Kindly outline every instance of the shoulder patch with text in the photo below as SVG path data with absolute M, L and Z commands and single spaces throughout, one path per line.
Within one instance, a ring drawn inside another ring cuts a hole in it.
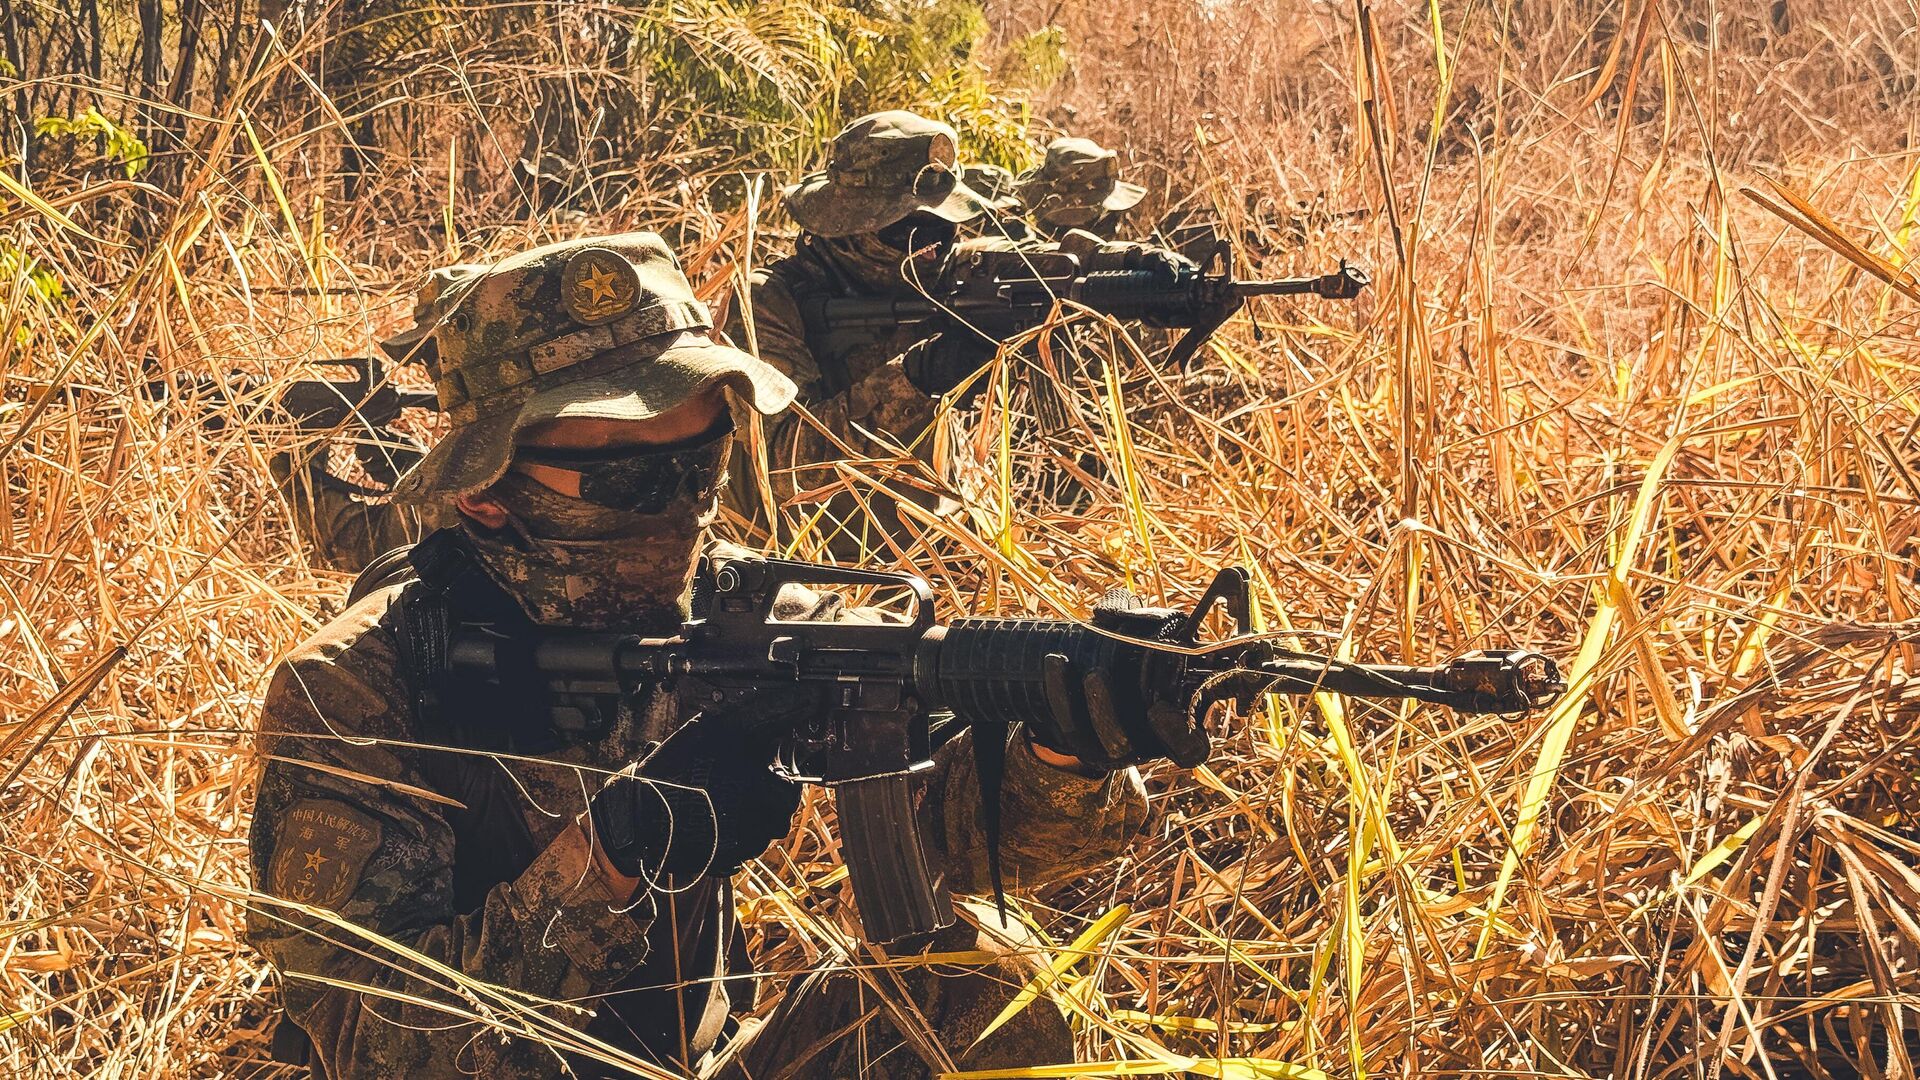
M 367 861 L 378 847 L 382 833 L 377 822 L 364 813 L 338 801 L 306 800 L 294 804 L 286 813 L 278 831 L 278 841 L 270 872 L 271 893 L 284 899 L 333 910 L 351 894 Z

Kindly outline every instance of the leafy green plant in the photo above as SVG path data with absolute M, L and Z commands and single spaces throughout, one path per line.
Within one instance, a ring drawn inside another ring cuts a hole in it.
M 68 297 L 64 283 L 44 262 L 27 254 L 11 241 L 0 237 L 0 294 L 17 295 L 17 290 L 24 291 L 29 306 L 44 310 L 65 305 Z M 11 335 L 14 345 L 19 348 L 27 348 L 33 339 L 34 320 L 23 319 L 15 324 Z
M 142 140 L 100 113 L 96 107 L 90 106 L 78 117 L 49 116 L 37 119 L 34 124 L 35 134 L 43 138 L 68 137 L 77 141 L 96 139 L 105 160 L 123 169 L 127 178 L 133 178 L 150 163 L 149 149 Z
M 674 132 L 676 144 L 710 147 L 717 158 L 792 173 L 816 163 L 826 140 L 852 117 L 881 109 L 906 108 L 949 121 L 961 132 L 966 155 L 1016 168 L 1030 162 L 1025 94 L 1049 85 L 1064 67 L 1058 36 L 1021 39 L 1016 63 L 988 64 L 982 58 L 989 27 L 980 5 L 972 0 L 846 0 L 813 4 L 800 0 L 660 0 L 637 22 L 629 68 L 641 79 L 655 129 Z

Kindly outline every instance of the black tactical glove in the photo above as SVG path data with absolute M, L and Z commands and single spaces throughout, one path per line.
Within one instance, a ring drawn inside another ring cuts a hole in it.
M 1045 658 L 1045 687 L 1053 723 L 1029 728 L 1028 738 L 1049 750 L 1076 758 L 1090 768 L 1109 771 L 1166 757 L 1185 768 L 1205 761 L 1211 742 L 1187 702 L 1171 698 L 1156 688 L 1174 684 L 1160 672 L 1178 662 L 1177 657 L 1141 647 L 1122 645 L 1113 654 L 1112 663 L 1091 667 L 1057 654 Z M 1092 625 L 1130 638 L 1173 642 L 1185 615 L 1172 609 L 1146 607 L 1139 597 L 1124 589 L 1111 589 L 1094 607 Z
M 279 451 L 268 458 L 269 473 L 282 496 L 299 511 L 312 505 L 314 489 L 354 493 L 357 487 L 333 475 L 325 466 L 326 458 L 323 447 L 320 453 Z
M 993 359 L 999 349 L 997 342 L 968 327 L 951 326 L 908 347 L 902 358 L 904 372 L 910 383 L 930 397 L 939 397 L 949 392 Z
M 409 435 L 387 428 L 375 428 L 372 434 L 356 431 L 352 444 L 354 452 L 364 470 L 381 488 L 389 488 L 399 477 L 412 469 L 425 456 L 425 450 Z
M 800 801 L 801 785 L 775 774 L 771 768 L 778 740 L 794 723 L 817 712 L 824 704 L 818 695 L 802 688 L 781 687 L 696 715 L 673 732 L 630 773 L 612 778 L 591 803 L 594 832 L 612 864 L 627 876 L 650 880 L 663 872 L 684 878 L 730 875 L 788 832 Z

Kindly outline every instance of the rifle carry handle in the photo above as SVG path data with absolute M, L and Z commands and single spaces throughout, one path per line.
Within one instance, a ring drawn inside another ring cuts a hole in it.
M 954 916 L 943 873 L 926 852 L 915 806 L 913 773 L 931 765 L 923 707 L 911 696 L 915 645 L 934 628 L 934 596 L 924 580 L 911 575 L 754 557 L 711 559 L 696 577 L 696 611 L 703 613 L 689 628 L 704 641 L 725 645 L 744 659 L 760 656 L 777 665 L 793 664 L 795 677 L 825 655 L 896 656 L 893 670 L 872 669 L 837 682 L 822 731 L 797 736 L 789 746 L 783 771 L 797 779 L 824 783 L 833 794 L 838 815 L 841 850 L 865 938 L 875 944 L 930 933 L 953 923 Z M 783 622 L 775 618 L 774 604 L 785 586 L 879 586 L 911 595 L 913 611 L 905 623 Z

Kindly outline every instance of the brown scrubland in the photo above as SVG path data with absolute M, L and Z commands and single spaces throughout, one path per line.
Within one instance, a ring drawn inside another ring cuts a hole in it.
M 1573 686 L 1555 709 L 1493 718 L 1314 696 L 1224 724 L 1206 768 L 1150 770 L 1154 816 L 1124 861 L 1015 904 L 1048 944 L 1034 1004 L 1074 1018 L 1080 1063 L 1039 1062 L 1016 1075 L 1749 1077 L 1912 1075 L 1920 962 L 1920 751 L 1914 534 L 1920 527 L 1920 278 L 1906 268 L 1920 238 L 1920 53 L 1912 9 L 1893 0 L 1396 2 L 1089 0 L 617 0 L 603 5 L 201 0 L 1 1 L 0 338 L 0 1076 L 289 1076 L 266 1055 L 275 985 L 243 941 L 255 713 L 270 665 L 339 606 L 350 578 L 311 565 L 268 462 L 304 439 L 266 408 L 279 387 L 404 325 L 420 273 L 568 236 L 650 227 L 676 244 L 697 287 L 716 302 L 791 236 L 775 196 L 845 118 L 869 108 L 909 106 L 953 121 L 971 153 L 1019 166 L 1061 130 L 1109 143 L 1150 193 L 1145 220 L 1206 220 L 1233 239 L 1240 272 L 1273 277 L 1365 263 L 1375 286 L 1359 305 L 1256 300 L 1183 375 L 1150 364 L 1158 338 L 1107 327 L 1111 380 L 1058 379 L 1085 421 L 1042 438 L 1007 438 L 1042 371 L 1006 364 L 984 407 L 950 413 L 966 515 L 869 562 L 926 574 L 949 612 L 1080 614 L 1110 584 L 1183 605 L 1224 565 L 1252 567 L 1264 627 L 1354 659 L 1420 662 L 1474 648 L 1536 648 L 1559 658 Z M 858 944 L 825 799 L 810 796 L 793 834 L 739 879 L 768 986 L 824 961 L 883 975 L 889 958 Z M 907 456 L 846 465 L 854 490 L 916 476 Z M 1034 492 L 1072 464 L 1089 496 L 1064 506 Z M 796 513 L 782 537 L 802 557 L 822 548 Z

